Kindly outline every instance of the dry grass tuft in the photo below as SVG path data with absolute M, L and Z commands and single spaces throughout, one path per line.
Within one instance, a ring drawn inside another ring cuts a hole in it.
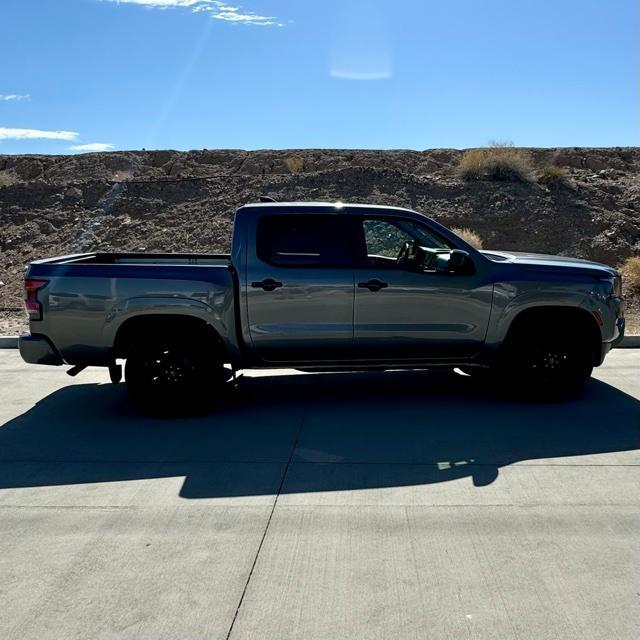
M 469 228 L 452 228 L 451 231 L 457 235 L 474 248 L 479 249 L 483 249 L 483 242 L 481 237 L 475 232 Z
M 294 157 L 285 158 L 284 162 L 288 169 L 292 174 L 296 174 L 302 172 L 304 167 L 304 159 L 300 157 Z
M 528 182 L 533 180 L 533 169 L 530 158 L 527 152 L 505 143 L 494 143 L 486 148 L 468 150 L 464 152 L 458 166 L 458 173 L 464 180 L 479 180 L 483 179 Z
M 640 256 L 633 256 L 626 259 L 618 268 L 622 275 L 624 289 L 640 293 Z
M 556 165 L 549 165 L 543 168 L 541 180 L 543 182 L 560 182 L 566 180 L 568 177 L 568 171 L 564 168 L 560 167 Z
M 11 173 L 5 170 L 0 171 L 0 187 L 10 186 L 16 182 L 15 176 Z

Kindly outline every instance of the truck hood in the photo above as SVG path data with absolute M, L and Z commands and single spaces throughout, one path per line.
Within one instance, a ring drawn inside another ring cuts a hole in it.
M 479 252 L 494 262 L 513 264 L 527 271 L 561 274 L 565 273 L 588 275 L 600 278 L 613 277 L 619 275 L 617 271 L 611 267 L 600 263 L 569 257 L 522 252 L 483 250 Z

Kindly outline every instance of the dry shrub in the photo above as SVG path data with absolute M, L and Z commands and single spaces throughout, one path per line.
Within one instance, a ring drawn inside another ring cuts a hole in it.
M 560 182 L 565 180 L 568 176 L 568 171 L 564 168 L 560 167 L 556 165 L 549 165 L 543 168 L 541 180 L 543 182 Z
M 5 170 L 0 171 L 0 187 L 10 186 L 16 182 L 16 179 L 14 175 Z
M 304 162 L 303 158 L 299 157 L 289 157 L 284 160 L 284 162 L 290 172 L 294 174 L 302 172 L 304 166 Z
M 625 289 L 640 293 L 640 256 L 633 256 L 626 259 L 619 268 L 620 273 L 621 272 Z
M 532 180 L 533 170 L 530 158 L 527 152 L 504 143 L 495 143 L 488 147 L 479 149 L 471 149 L 464 152 L 458 166 L 458 173 L 464 180 L 478 180 L 482 179 L 497 180 L 505 180 L 527 182 Z
M 473 247 L 477 249 L 482 249 L 483 245 L 482 238 L 475 232 L 469 228 L 452 228 L 451 231 L 461 238 L 466 242 Z

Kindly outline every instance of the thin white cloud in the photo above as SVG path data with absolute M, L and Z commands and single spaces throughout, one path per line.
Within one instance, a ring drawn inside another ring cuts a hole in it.
M 136 4 L 146 6 L 163 8 L 174 7 L 192 7 L 201 4 L 205 4 L 209 2 L 209 0 L 107 0 L 105 1 L 113 2 L 117 4 Z
M 73 145 L 69 147 L 69 150 L 75 151 L 96 152 L 101 152 L 108 151 L 114 149 L 114 145 L 109 143 L 99 143 L 89 143 L 77 145 Z
M 0 94 L 0 101 L 9 102 L 13 101 L 17 101 L 30 100 L 31 98 L 30 94 Z
M 17 140 L 26 139 L 38 139 L 69 140 L 75 140 L 79 135 L 79 133 L 70 131 L 55 131 L 21 128 L 10 128 L 0 127 L 0 140 L 11 139 Z
M 190 9 L 194 12 L 208 12 L 212 18 L 230 23 L 260 26 L 277 26 L 282 27 L 283 23 L 273 16 L 262 15 L 251 11 L 243 10 L 241 6 L 235 6 L 219 0 L 103 0 L 118 4 L 131 4 L 161 9 L 174 8 L 185 8 Z
M 253 12 L 241 11 L 241 7 L 232 6 L 222 2 L 214 1 L 215 8 L 208 8 L 213 18 L 224 21 L 239 24 L 246 24 L 260 26 L 284 26 L 273 16 L 265 16 L 256 14 Z

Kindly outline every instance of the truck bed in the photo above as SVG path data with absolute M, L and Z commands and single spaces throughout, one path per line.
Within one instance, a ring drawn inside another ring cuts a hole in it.
M 27 278 L 46 282 L 39 299 L 42 308 L 41 317 L 30 322 L 31 334 L 45 335 L 66 363 L 73 364 L 99 364 L 107 361 L 121 324 L 142 312 L 147 315 L 187 314 L 213 326 L 233 348 L 235 339 L 234 298 L 234 284 L 230 266 L 230 256 L 222 254 L 160 253 L 153 254 L 97 252 L 62 256 L 31 262 L 27 272 Z
M 127 265 L 187 265 L 228 266 L 230 258 L 230 254 L 206 254 L 184 253 L 135 253 L 115 252 L 113 253 L 90 253 L 66 255 L 47 259 L 32 261 L 33 265 L 69 265 L 73 264 L 90 265 L 112 265 L 116 264 Z

